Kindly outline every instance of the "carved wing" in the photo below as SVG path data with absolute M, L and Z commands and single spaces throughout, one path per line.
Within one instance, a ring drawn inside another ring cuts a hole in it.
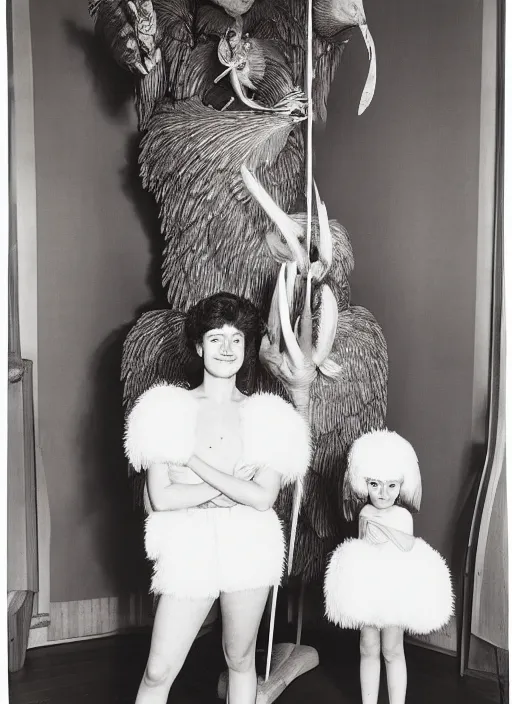
M 187 347 L 184 331 L 185 313 L 173 310 L 159 310 L 145 313 L 141 316 L 128 335 L 123 346 L 121 377 L 124 384 L 123 402 L 128 413 L 139 396 L 157 382 L 164 381 L 177 385 L 186 385 L 186 370 L 190 367 L 193 356 Z
M 194 17 L 189 0 L 152 0 L 157 20 L 156 43 L 162 54 L 162 59 L 147 76 L 140 76 L 136 86 L 136 105 L 139 117 L 139 129 L 145 130 L 157 102 L 167 94 L 179 100 L 183 91 L 183 86 L 189 84 L 191 90 L 199 90 L 199 86 L 187 80 L 187 72 L 195 45 L 193 30 L 194 26 Z M 209 67 L 209 57 L 196 57 L 195 64 L 207 74 Z
M 299 519 L 297 546 L 293 569 L 295 575 L 303 573 L 306 581 L 318 578 L 324 569 L 326 554 L 344 537 L 340 519 L 342 512 L 342 487 L 348 448 L 361 434 L 375 428 L 382 428 L 385 423 L 387 392 L 387 348 L 380 326 L 366 309 L 359 307 L 349 307 L 340 313 L 335 342 L 330 356 L 341 368 L 341 376 L 334 382 L 320 375 L 313 385 L 311 395 L 311 422 L 315 445 L 313 461 L 304 486 L 303 502 Z
M 231 111 L 220 112 L 203 105 L 198 98 L 178 102 L 162 101 L 157 108 L 148 131 L 142 141 L 141 170 L 144 186 L 154 193 L 159 205 L 166 240 L 163 281 L 168 288 L 168 297 L 174 308 L 183 308 L 216 291 L 227 290 L 249 298 L 261 306 L 273 281 L 277 266 L 268 251 L 263 237 L 269 228 L 267 217 L 253 200 L 243 184 L 239 169 L 244 163 L 254 170 L 283 209 L 288 209 L 295 200 L 302 184 L 302 139 L 294 118 L 275 114 Z
M 110 47 L 114 58 L 119 65 L 132 71 L 137 71 L 136 64 L 141 64 L 142 60 L 134 30 L 129 21 L 125 8 L 124 0 L 89 0 L 89 12 L 94 22 L 96 32 Z

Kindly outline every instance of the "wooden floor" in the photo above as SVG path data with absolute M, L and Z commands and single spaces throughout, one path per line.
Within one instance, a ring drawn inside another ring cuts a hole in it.
M 25 669 L 10 676 L 10 704 L 133 704 L 149 648 L 149 636 L 147 632 L 28 650 Z M 358 650 L 357 633 L 336 634 L 306 634 L 302 641 L 318 648 L 321 662 L 319 667 L 296 680 L 279 698 L 279 704 L 360 704 L 358 674 Z M 500 704 L 499 690 L 495 682 L 473 678 L 459 679 L 455 658 L 406 644 L 409 680 L 407 704 Z M 182 671 L 169 696 L 169 704 L 215 704 L 217 679 L 223 667 L 219 632 L 211 632 L 197 640 Z M 385 704 L 387 700 L 384 678 L 380 703 Z

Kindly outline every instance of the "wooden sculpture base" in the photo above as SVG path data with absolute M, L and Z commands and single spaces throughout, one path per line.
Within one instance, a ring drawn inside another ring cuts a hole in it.
M 313 647 L 304 645 L 297 645 L 290 643 L 281 643 L 273 646 L 270 676 L 266 682 L 262 677 L 258 677 L 258 684 L 256 704 L 270 704 L 276 700 L 293 680 L 318 666 L 319 662 L 318 652 Z M 218 697 L 226 700 L 227 692 L 228 672 L 223 672 L 219 678 L 218 689 Z

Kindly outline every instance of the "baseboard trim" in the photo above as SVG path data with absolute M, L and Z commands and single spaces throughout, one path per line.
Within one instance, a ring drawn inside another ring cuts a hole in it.
M 28 649 L 49 645 L 53 645 L 135 632 L 142 629 L 151 627 L 153 620 L 153 596 L 146 594 L 131 594 L 132 595 L 106 597 L 88 600 L 50 603 L 50 614 L 40 614 L 32 619 L 28 645 Z M 215 603 L 197 637 L 212 629 L 218 616 L 218 605 Z
M 404 639 L 406 643 L 414 646 L 419 647 L 453 657 L 458 657 L 458 652 L 438 644 L 416 638 L 414 636 L 406 635 Z
M 458 653 L 457 638 L 457 627 L 455 618 L 452 618 L 445 627 L 438 631 L 428 635 L 423 636 L 415 635 L 406 635 L 407 641 L 415 645 L 447 654 L 456 657 Z
M 50 603 L 50 613 L 38 615 L 32 619 L 28 648 L 39 647 L 46 644 L 52 644 L 115 634 L 130 629 L 143 627 L 151 625 L 153 605 L 151 595 L 132 594 L 124 596 L 117 596 L 75 601 Z

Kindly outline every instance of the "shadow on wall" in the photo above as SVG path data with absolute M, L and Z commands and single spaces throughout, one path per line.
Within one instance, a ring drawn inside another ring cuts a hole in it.
M 86 68 L 92 77 L 100 109 L 110 119 L 125 117 L 130 110 L 135 115 L 134 100 L 134 76 L 115 62 L 108 49 L 94 31 L 81 27 L 73 21 L 65 20 L 64 25 L 69 42 L 80 50 L 85 59 Z M 132 203 L 150 247 L 150 264 L 146 279 L 155 307 L 167 308 L 167 298 L 161 284 L 161 266 L 164 243 L 161 233 L 157 206 L 152 195 L 143 189 L 139 168 L 139 150 L 141 135 L 136 131 L 127 141 L 125 165 L 120 169 L 121 189 Z
M 69 19 L 64 21 L 64 29 L 69 43 L 79 49 L 85 60 L 87 70 L 94 80 L 94 89 L 102 111 L 108 117 L 112 119 L 126 114 L 132 101 L 133 91 L 133 79 L 131 75 L 120 67 L 112 58 L 108 49 L 92 30 L 80 26 L 75 22 Z
M 161 263 L 164 244 L 160 231 L 157 207 L 152 196 L 143 189 L 139 171 L 138 159 L 140 136 L 136 131 L 127 139 L 125 164 L 120 170 L 120 188 L 132 204 L 150 247 L 150 265 L 145 279 L 153 300 L 140 306 L 131 322 L 112 331 L 95 352 L 87 377 L 88 383 L 85 417 L 80 423 L 77 441 L 83 483 L 80 494 L 85 504 L 85 514 L 91 514 L 91 522 L 96 526 L 95 539 L 95 555 L 100 569 L 109 582 L 111 594 L 123 594 L 141 591 L 147 592 L 150 568 L 145 559 L 143 540 L 143 513 L 133 509 L 132 482 L 128 480 L 128 468 L 123 449 L 124 413 L 122 402 L 123 386 L 120 377 L 123 344 L 131 328 L 144 312 L 168 307 L 166 296 L 161 284 Z M 66 19 L 64 26 L 69 42 L 80 50 L 85 59 L 86 67 L 93 78 L 95 91 L 100 109 L 106 119 L 126 122 L 129 110 L 133 110 L 133 76 L 116 64 L 101 41 L 92 31 Z
M 88 378 L 90 391 L 83 422 L 79 426 L 78 446 L 82 484 L 79 494 L 85 504 L 83 513 L 90 515 L 89 523 L 94 526 L 95 558 L 109 585 L 112 594 L 132 593 L 147 588 L 148 568 L 145 561 L 143 543 L 142 514 L 133 511 L 127 463 L 124 456 L 123 443 L 124 418 L 122 402 L 122 384 L 120 378 L 120 370 L 123 342 L 131 326 L 127 325 L 111 333 L 98 350 L 93 360 Z

